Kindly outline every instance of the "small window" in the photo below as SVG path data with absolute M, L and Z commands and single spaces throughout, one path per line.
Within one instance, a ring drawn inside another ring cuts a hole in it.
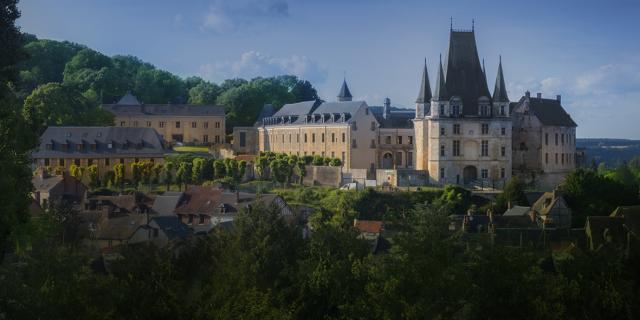
M 501 179 L 507 178 L 506 177 L 506 172 L 505 168 L 501 168 L 500 173 L 500 175 Z
M 385 136 L 385 144 L 391 144 L 391 136 Z
M 220 128 L 220 122 L 215 122 L 215 128 Z
M 408 136 L 408 143 L 409 145 L 413 145 L 413 136 Z
M 176 121 L 175 124 L 175 128 L 180 128 L 181 127 L 181 123 L 178 121 Z
M 208 139 L 208 135 L 203 135 L 203 141 L 204 143 L 208 143 L 209 142 Z
M 402 145 L 403 141 L 403 137 L 401 136 L 397 136 L 397 144 Z
M 208 127 L 208 122 L 204 122 L 203 125 L 203 126 L 206 130 Z
M 439 112 L 440 116 L 444 116 L 445 114 L 445 106 L 441 104 L 439 107 Z
M 197 128 L 197 122 L 192 122 L 191 124 L 192 128 Z

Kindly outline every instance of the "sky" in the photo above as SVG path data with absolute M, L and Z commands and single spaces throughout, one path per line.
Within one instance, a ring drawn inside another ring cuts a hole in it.
M 481 59 L 485 59 L 489 87 L 493 90 L 499 57 L 501 56 L 510 100 L 517 101 L 527 89 L 534 95 L 540 91 L 544 97 L 562 96 L 563 105 L 578 124 L 577 137 L 640 138 L 640 1 L 634 0 L 447 1 L 373 0 L 122 0 L 22 0 L 18 4 L 23 16 L 17 21 L 23 31 L 44 38 L 81 43 L 108 55 L 124 54 L 136 56 L 160 68 L 184 77 L 196 75 L 215 82 L 230 78 L 293 74 L 314 84 L 323 100 L 334 101 L 345 76 L 355 100 L 365 100 L 370 105 L 381 105 L 385 97 L 389 97 L 393 105 L 414 108 L 425 57 L 433 87 L 439 55 L 447 53 L 451 18 L 454 28 L 469 29 L 474 20 L 477 45 Z

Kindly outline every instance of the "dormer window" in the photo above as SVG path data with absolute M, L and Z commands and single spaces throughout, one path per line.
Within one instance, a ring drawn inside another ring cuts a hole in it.
M 439 107 L 439 114 L 442 116 L 446 115 L 445 114 L 445 106 L 441 104 Z
M 489 109 L 488 105 L 481 105 L 480 108 L 480 115 L 483 116 L 488 116 L 489 114 Z
M 506 106 L 502 105 L 500 107 L 500 114 L 501 116 L 505 116 L 506 115 L 505 112 L 505 107 Z
M 454 116 L 458 116 L 460 112 L 459 106 L 457 105 L 452 105 L 451 108 L 451 115 Z

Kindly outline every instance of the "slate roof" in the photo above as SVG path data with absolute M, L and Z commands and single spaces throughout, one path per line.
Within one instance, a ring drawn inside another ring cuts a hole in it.
M 391 107 L 387 118 L 384 118 L 383 113 L 384 112 L 383 107 L 379 106 L 370 106 L 369 109 L 379 123 L 381 128 L 413 128 L 413 121 L 411 120 L 415 118 L 415 110 L 411 109 L 404 109 L 393 107 Z
M 105 240 L 126 240 L 130 238 L 139 227 L 146 225 L 146 215 L 140 214 L 128 215 L 130 216 L 117 217 L 106 220 L 103 224 L 100 225 L 95 235 L 96 239 Z
M 540 121 L 543 125 L 571 127 L 577 127 L 577 125 L 570 116 L 564 109 L 559 101 L 555 99 L 535 98 L 529 98 L 529 109 Z
M 188 237 L 190 232 L 188 227 L 180 221 L 180 219 L 176 216 L 160 216 L 152 218 L 152 221 L 158 225 L 159 229 L 163 231 L 167 236 L 170 240 L 178 238 L 184 238 Z
M 33 158 L 64 158 L 74 156 L 89 157 L 103 157 L 107 155 L 156 156 L 161 157 L 165 152 L 164 145 L 161 138 L 155 130 L 151 128 L 125 127 L 48 127 L 40 138 L 40 144 L 36 151 L 31 154 Z M 82 146 L 81 151 L 76 150 L 78 145 Z M 65 151 L 64 145 L 69 146 Z
M 506 88 L 501 61 L 501 57 L 500 60 L 498 68 L 498 73 L 496 79 L 493 96 L 493 100 L 496 101 L 504 102 L 509 101 Z M 483 73 L 484 75 L 484 70 Z
M 116 103 L 119 105 L 129 105 L 127 106 L 141 105 L 141 104 L 137 98 L 130 92 L 128 92 Z
M 319 104 L 318 100 L 313 100 L 309 101 L 305 101 L 291 104 L 286 104 L 276 112 L 273 116 L 276 117 L 283 116 L 300 115 L 304 115 L 311 114 Z
M 321 104 L 313 113 L 320 114 L 331 114 L 346 113 L 350 113 L 353 117 L 358 110 L 362 105 L 367 104 L 363 101 L 344 101 L 342 102 L 326 102 Z
M 483 96 L 491 98 L 485 77 L 480 62 L 476 45 L 475 34 L 473 31 L 456 31 L 452 30 L 450 34 L 450 41 L 446 64 L 445 82 L 447 91 L 450 96 L 458 96 L 462 99 L 464 115 L 478 115 L 478 98 Z
M 444 73 L 442 65 L 442 61 L 440 59 L 438 72 L 437 75 L 435 88 L 432 99 L 436 101 L 441 101 L 450 99 L 449 98 L 449 94 L 448 94 L 445 82 Z
M 511 208 L 504 212 L 503 216 L 523 216 L 528 214 L 530 210 L 530 207 L 520 206 L 514 206 Z
M 63 182 L 64 178 L 62 175 L 46 177 L 42 177 L 38 175 L 37 175 L 32 178 L 32 183 L 34 187 L 35 191 L 46 192 L 47 192 L 60 183 Z
M 206 105 L 178 104 L 155 104 L 133 105 L 106 104 L 101 107 L 107 111 L 117 116 L 224 116 L 225 112 L 224 107 L 220 106 Z
M 165 192 L 164 194 L 156 196 L 155 200 L 151 209 L 153 212 L 158 214 L 162 216 L 170 216 L 174 215 L 175 209 L 184 194 L 181 192 Z
M 344 80 L 339 93 L 337 97 L 340 99 L 350 99 L 352 98 L 352 94 L 351 94 L 346 82 L 346 79 Z
M 422 79 L 419 93 L 417 98 L 416 103 L 428 103 L 431 101 L 432 95 L 429 80 L 428 72 L 426 62 L 426 58 L 425 60 L 425 64 L 423 70 Z
M 273 116 L 276 112 L 275 108 L 270 104 L 265 104 L 261 110 L 261 111 L 255 123 L 255 127 L 256 126 L 262 125 L 262 121 L 264 118 Z
M 183 197 L 179 203 L 175 211 L 178 214 L 203 214 L 211 216 L 231 215 L 235 214 L 249 205 L 254 204 L 257 200 L 266 205 L 272 204 L 279 196 L 272 194 L 263 194 L 259 196 L 256 194 L 241 192 L 239 194 L 233 193 L 227 193 L 223 190 L 215 187 L 210 187 L 194 186 L 185 191 Z M 224 213 L 220 210 L 224 206 Z

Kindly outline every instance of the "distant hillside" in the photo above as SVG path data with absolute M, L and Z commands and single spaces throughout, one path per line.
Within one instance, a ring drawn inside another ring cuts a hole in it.
M 593 159 L 597 163 L 604 162 L 609 166 L 614 166 L 623 162 L 631 160 L 633 157 L 640 156 L 640 140 L 620 139 L 590 138 L 588 139 L 577 139 L 577 147 L 586 149 L 587 164 L 591 163 Z

